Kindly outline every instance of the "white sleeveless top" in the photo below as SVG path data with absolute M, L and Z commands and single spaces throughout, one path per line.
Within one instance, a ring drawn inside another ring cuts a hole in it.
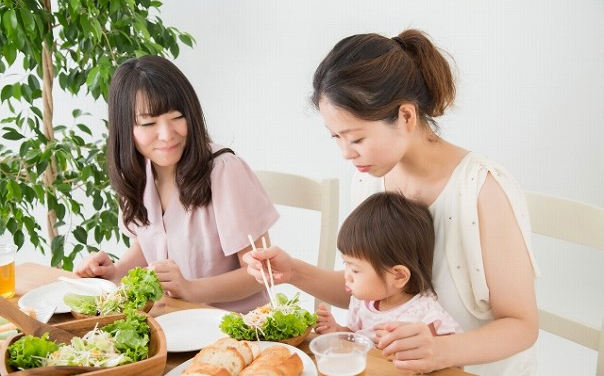
M 483 268 L 478 221 L 477 204 L 479 192 L 489 172 L 497 181 L 507 196 L 523 235 L 536 276 L 539 274 L 532 251 L 529 215 L 523 191 L 513 177 L 502 167 L 487 159 L 469 152 L 455 169 L 443 190 L 429 209 L 433 217 L 436 237 L 433 267 L 433 284 L 440 303 L 460 324 L 465 332 L 478 328 L 493 320 L 489 298 L 489 292 Z M 463 367 L 469 372 L 480 375 L 515 376 L 536 374 L 536 357 L 533 347 L 497 362 L 487 364 Z M 385 191 L 384 179 L 356 172 L 353 178 L 351 189 L 352 207 L 355 207 L 371 194 Z

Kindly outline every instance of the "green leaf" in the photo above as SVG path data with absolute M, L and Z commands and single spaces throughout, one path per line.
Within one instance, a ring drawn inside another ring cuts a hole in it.
M 81 243 L 84 244 L 88 243 L 87 242 L 87 234 L 86 230 L 82 227 L 81 226 L 77 226 L 73 231 L 73 234 L 76 240 Z
M 12 44 L 10 43 L 6 43 L 3 47 L 3 54 L 5 59 L 9 66 L 13 64 L 15 61 L 17 55 L 17 51 L 16 47 Z
M 34 35 L 35 30 L 36 26 L 33 15 L 32 14 L 30 10 L 24 7 L 25 8 L 21 8 L 20 13 L 21 18 L 24 26 L 25 26 L 25 29 L 29 35 Z
M 97 66 L 93 68 L 92 68 L 88 74 L 86 81 L 86 84 L 89 90 L 91 90 L 98 87 L 100 78 L 100 68 L 101 67 Z
M 23 232 L 20 230 L 18 230 L 13 233 L 13 240 L 14 244 L 18 247 L 19 250 L 23 246 L 25 238 Z
M 82 124 L 77 124 L 76 126 L 81 130 L 86 133 L 92 136 L 92 132 L 91 131 L 86 125 Z
M 18 201 L 22 199 L 22 191 L 20 186 L 16 181 L 12 180 L 10 180 L 7 187 L 8 189 L 8 197 L 14 198 L 14 199 Z
M 24 136 L 17 132 L 18 131 L 13 130 L 8 132 L 3 135 L 3 138 L 7 140 L 12 140 L 14 141 L 19 140 L 25 138 Z
M 57 204 L 54 209 L 57 217 L 60 220 L 64 219 L 65 215 L 65 206 L 62 204 Z
M 0 93 L 0 100 L 3 102 L 8 99 L 12 97 L 13 90 L 13 86 L 9 84 L 6 85 L 5 84 Z
M 186 45 L 190 47 L 193 47 L 194 41 L 195 41 L 191 35 L 184 33 L 179 35 L 179 39 Z
M 103 205 L 104 201 L 100 194 L 95 194 L 93 200 L 93 206 L 97 211 L 101 209 Z
M 13 34 L 18 27 L 18 22 L 17 18 L 16 13 L 12 8 L 4 13 L 2 21 L 5 29 L 6 29 L 6 34 L 9 35 Z

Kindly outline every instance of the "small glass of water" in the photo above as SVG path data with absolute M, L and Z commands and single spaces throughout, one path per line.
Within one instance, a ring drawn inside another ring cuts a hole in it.
M 363 335 L 349 332 L 336 332 L 317 336 L 312 340 L 309 346 L 311 351 L 314 353 L 318 369 L 321 375 L 328 376 L 350 376 L 365 375 L 366 362 L 368 351 L 372 348 L 373 344 L 369 338 Z

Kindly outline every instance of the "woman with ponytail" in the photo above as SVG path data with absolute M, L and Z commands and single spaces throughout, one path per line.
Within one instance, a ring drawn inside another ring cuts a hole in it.
M 432 282 L 440 303 L 462 327 L 463 333 L 446 336 L 433 336 L 428 326 L 420 323 L 388 322 L 378 324 L 374 341 L 386 356 L 392 356 L 394 365 L 399 369 L 426 372 L 453 366 L 464 366 L 467 371 L 482 375 L 535 375 L 536 361 L 532 347 L 538 335 L 538 318 L 534 286 L 537 270 L 531 250 L 529 217 L 522 189 L 505 169 L 488 159 L 440 138 L 436 120 L 453 104 L 455 97 L 455 81 L 446 57 L 422 31 L 407 30 L 392 38 L 371 34 L 352 35 L 338 42 L 317 68 L 314 76 L 312 102 L 319 110 L 327 128 L 346 159 L 357 168 L 352 184 L 353 207 L 375 192 L 386 191 L 398 192 L 429 207 L 433 219 L 436 237 L 432 275 Z M 349 300 L 342 271 L 327 271 L 289 257 L 285 251 L 273 246 L 265 252 L 250 252 L 244 256 L 250 274 L 260 280 L 260 261 L 270 258 L 276 281 L 291 284 L 335 306 L 345 307 Z

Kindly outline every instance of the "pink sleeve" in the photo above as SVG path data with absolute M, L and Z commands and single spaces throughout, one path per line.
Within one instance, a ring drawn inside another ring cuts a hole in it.
M 224 254 L 228 256 L 236 253 L 250 245 L 248 238 L 249 233 L 255 240 L 271 228 L 279 218 L 279 214 L 267 195 L 258 179 L 248 165 L 240 158 L 232 154 L 223 154 L 215 160 L 211 176 L 213 213 Z
M 430 307 L 427 312 L 422 321 L 426 324 L 432 323 L 437 335 L 443 335 L 459 333 L 463 332 L 460 326 L 441 305 L 437 301 L 433 301 L 430 305 Z

